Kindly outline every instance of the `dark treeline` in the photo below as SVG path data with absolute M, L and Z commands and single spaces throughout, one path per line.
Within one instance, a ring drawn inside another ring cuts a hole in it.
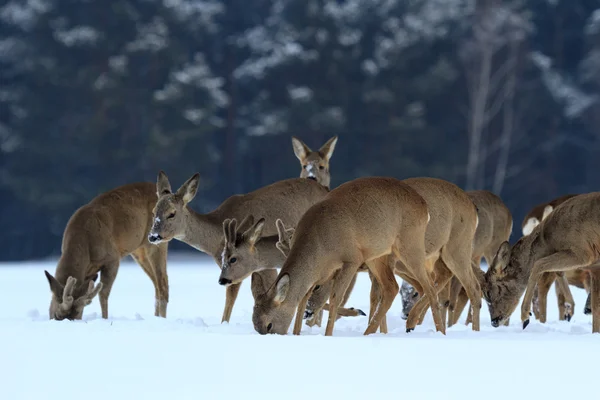
M 209 211 L 231 194 L 249 191 L 277 180 L 299 175 L 299 168 L 289 137 L 294 134 L 315 148 L 335 134 L 340 138 L 332 160 L 332 187 L 362 175 L 433 176 L 449 179 L 466 189 L 488 189 L 500 194 L 515 215 L 513 239 L 520 236 L 520 221 L 533 205 L 565 193 L 593 191 L 600 187 L 598 96 L 600 89 L 600 1 L 582 0 L 167 0 L 4 0 L 0 6 L 0 237 L 3 246 L 0 259 L 21 259 L 59 254 L 62 231 L 72 212 L 101 192 L 126 183 L 154 179 L 163 168 L 176 186 L 197 171 L 202 175 L 201 191 L 192 205 L 199 211 Z

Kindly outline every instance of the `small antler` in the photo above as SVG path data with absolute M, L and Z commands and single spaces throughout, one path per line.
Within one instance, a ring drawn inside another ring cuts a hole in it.
M 102 283 L 100 281 L 94 288 L 94 281 L 90 281 L 86 293 L 75 301 L 75 307 L 82 308 L 90 304 L 95 296 L 98 294 L 102 287 Z
M 228 219 L 224 220 L 223 225 L 223 230 L 226 244 L 236 245 L 237 240 L 238 236 L 238 232 L 244 232 L 244 230 L 252 226 L 254 219 L 253 215 L 247 215 L 238 226 L 236 219 Z
M 230 237 L 229 233 L 230 225 L 232 221 L 231 219 L 225 219 L 223 222 L 223 232 L 226 244 L 230 242 Z
M 293 235 L 296 229 L 292 228 L 286 228 L 281 219 L 276 219 L 276 225 L 277 229 L 279 238 L 278 242 L 276 243 L 276 247 L 287 257 L 291 248 L 291 244 Z
M 77 279 L 73 277 L 69 276 L 63 291 L 62 301 L 59 308 L 63 311 L 69 311 L 73 304 L 74 298 L 72 296 Z

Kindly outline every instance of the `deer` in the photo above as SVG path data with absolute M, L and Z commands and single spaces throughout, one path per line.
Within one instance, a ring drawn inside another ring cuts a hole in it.
M 558 279 L 563 280 L 560 285 L 556 284 L 555 289 L 558 303 L 559 313 L 559 320 L 565 320 L 570 321 L 574 311 L 575 304 L 571 292 L 567 293 L 563 293 L 560 289 L 561 286 L 568 287 L 564 280 L 566 279 L 568 283 L 579 287 L 583 286 L 588 294 L 588 300 L 584 309 L 584 313 L 589 314 L 591 311 L 589 307 L 589 295 L 590 277 L 588 273 L 583 271 L 569 271 L 565 273 L 549 273 L 542 275 L 535 290 L 533 298 L 533 312 L 536 319 L 543 323 L 546 322 L 546 313 L 547 295 L 552 284 Z M 523 236 L 529 235 L 537 225 L 547 218 L 554 209 L 565 201 L 576 196 L 576 194 L 569 194 L 556 198 L 549 202 L 542 203 L 534 207 L 525 217 L 522 223 L 522 228 Z M 543 297 L 542 301 L 539 297 Z M 577 281 L 581 279 L 584 281 Z
M 330 189 L 330 180 L 331 180 L 329 163 L 335 149 L 337 143 L 338 137 L 335 136 L 330 139 L 317 151 L 312 151 L 306 144 L 296 137 L 292 137 L 292 142 L 294 153 L 300 162 L 302 167 L 300 177 L 314 180 L 328 189 Z
M 482 256 L 489 266 L 501 243 L 508 240 L 512 232 L 513 220 L 510 211 L 499 197 L 491 192 L 483 190 L 476 191 L 467 191 L 466 193 L 474 204 L 477 210 L 478 222 L 473 242 L 473 249 L 471 262 L 474 273 L 481 285 L 483 281 L 483 271 L 479 268 Z M 468 301 L 467 293 L 455 276 L 447 286 L 440 301 L 444 303 L 448 302 L 448 328 L 457 323 L 460 316 Z M 410 311 L 419 298 L 419 293 L 407 282 L 403 282 L 400 291 L 403 307 L 402 318 L 407 319 Z M 467 319 L 467 326 L 471 320 L 471 314 L 469 311 Z M 420 317 L 421 322 L 424 315 Z
M 484 297 L 488 303 L 492 326 L 496 327 L 507 318 L 516 309 L 521 295 L 525 292 L 521 308 L 521 319 L 524 330 L 529 324 L 530 312 L 534 289 L 544 273 L 570 271 L 580 269 L 589 270 L 591 277 L 591 306 L 593 318 L 592 333 L 600 332 L 600 272 L 597 268 L 600 264 L 600 230 L 597 222 L 600 216 L 600 191 L 572 197 L 556 207 L 529 235 L 523 236 L 512 248 L 506 241 L 501 245 L 490 268 L 485 275 Z M 557 282 L 562 292 L 569 287 L 560 278 Z
M 249 213 L 264 218 L 263 236 L 276 234 L 275 223 L 276 219 L 282 219 L 288 225 L 294 227 L 308 208 L 326 196 L 328 190 L 314 180 L 295 178 L 279 181 L 245 194 L 232 196 L 225 200 L 214 211 L 204 214 L 194 211 L 189 205 L 196 195 L 199 184 L 200 174 L 196 173 L 185 182 L 176 192 L 172 191 L 168 177 L 164 171 L 160 171 L 157 178 L 156 189 L 159 195 L 153 210 L 154 222 L 147 237 L 149 242 L 158 245 L 175 239 L 183 242 L 213 257 L 218 266 L 222 268 L 225 262 L 231 264 L 231 259 L 223 259 L 223 222 L 227 219 L 243 220 Z M 236 283 L 219 277 L 219 284 L 226 286 L 226 299 L 222 322 L 229 322 L 232 310 L 242 282 Z M 255 274 L 272 273 L 265 271 L 259 271 Z
M 418 178 L 401 181 L 393 178 L 372 177 L 356 179 L 343 184 L 329 193 L 326 198 L 309 209 L 299 222 L 294 234 L 290 252 L 274 284 L 256 299 L 253 314 L 254 329 L 261 334 L 273 333 L 286 334 L 297 309 L 293 333 L 300 334 L 303 313 L 315 287 L 333 279 L 329 305 L 329 315 L 325 335 L 332 335 L 338 307 L 351 281 L 362 264 L 366 264 L 376 286 L 377 296 L 372 289 L 370 316 L 365 335 L 373 333 L 379 328 L 383 333 L 388 332 L 384 317 L 398 292 L 398 285 L 394 276 L 394 268 L 400 268 L 400 273 L 407 277 L 425 293 L 424 300 L 433 299 L 431 306 L 437 330 L 444 332 L 436 290 L 430 277 L 437 258 L 444 260 L 453 273 L 460 276 L 470 294 L 478 293 L 477 281 L 472 277 L 469 264 L 470 250 L 466 253 L 462 249 L 469 249 L 475 230 L 477 216 L 473 205 L 461 189 L 448 182 L 432 178 Z M 466 246 L 457 238 L 471 235 Z M 446 224 L 448 220 L 457 221 L 463 219 L 460 224 Z M 473 296 L 474 309 L 477 310 L 477 298 Z M 478 329 L 478 314 L 473 320 Z M 440 229 L 439 225 L 450 226 L 447 230 Z M 429 197 L 430 205 L 420 193 Z M 459 266 L 466 262 L 467 268 Z
M 155 316 L 166 317 L 169 298 L 169 289 L 166 265 L 168 244 L 164 243 L 157 246 L 151 245 L 146 239 L 153 221 L 152 210 L 157 200 L 156 186 L 148 181 L 121 186 L 101 194 L 75 211 L 69 220 L 63 234 L 61 253 L 54 276 L 44 270 L 52 295 L 49 311 L 50 319 L 62 320 L 67 319 L 71 320 L 82 319 L 84 307 L 90 304 L 95 296 L 99 295 L 102 317 L 108 319 L 108 299 L 119 268 L 120 260 L 130 254 L 152 281 L 155 289 Z M 100 283 L 94 285 L 100 273 Z

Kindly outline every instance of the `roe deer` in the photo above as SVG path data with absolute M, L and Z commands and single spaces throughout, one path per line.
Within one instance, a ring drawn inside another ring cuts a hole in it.
M 547 295 L 552 284 L 558 279 L 564 280 L 559 286 L 558 282 L 555 287 L 559 311 L 559 320 L 565 320 L 570 321 L 574 310 L 575 305 L 571 293 L 562 294 L 560 286 L 566 286 L 565 277 L 562 273 L 545 273 L 540 279 L 535 290 L 532 305 L 533 311 L 535 318 L 541 322 L 546 322 L 546 313 Z M 533 229 L 551 213 L 558 205 L 571 198 L 576 196 L 576 194 L 569 194 L 557 198 L 549 202 L 542 203 L 534 207 L 525 217 L 522 223 L 523 236 L 529 235 Z M 544 298 L 540 301 L 540 293 Z M 539 306 L 542 302 L 542 307 Z
M 573 197 L 556 207 L 528 236 L 524 236 L 511 248 L 507 242 L 503 243 L 485 277 L 486 281 L 484 295 L 488 303 L 493 326 L 497 326 L 514 311 L 523 292 L 525 293 L 521 309 L 521 318 L 524 329 L 529 323 L 531 303 L 535 286 L 544 273 L 569 271 L 581 268 L 590 269 L 591 277 L 591 305 L 593 317 L 593 332 L 600 332 L 600 277 L 598 268 L 600 255 L 598 251 L 600 244 L 600 230 L 597 222 L 600 216 L 600 191 Z M 568 288 L 560 278 L 557 282 L 564 294 Z
M 154 210 L 154 223 L 148 237 L 149 242 L 157 244 L 176 239 L 212 256 L 222 269 L 223 233 L 223 221 L 228 218 L 235 218 L 241 221 L 248 213 L 265 219 L 262 235 L 271 235 L 276 233 L 275 220 L 280 217 L 288 226 L 295 226 L 307 209 L 325 196 L 329 191 L 313 180 L 299 178 L 289 179 L 277 182 L 243 195 L 235 195 L 228 198 L 215 210 L 206 214 L 200 214 L 191 209 L 188 204 L 196 195 L 199 182 L 199 174 L 195 174 L 183 184 L 177 192 L 173 193 L 168 178 L 162 170 L 158 176 L 157 186 L 159 197 Z M 220 284 L 226 285 L 226 302 L 222 321 L 229 321 L 233 305 L 239 292 L 240 284 L 221 280 Z
M 152 224 L 152 210 L 157 200 L 156 186 L 152 183 L 135 183 L 122 186 L 100 195 L 76 211 L 70 219 L 63 234 L 62 254 L 58 262 L 55 277 L 45 271 L 52 294 L 50 309 L 50 318 L 61 319 L 81 319 L 84 306 L 91 303 L 92 299 L 98 292 L 102 311 L 102 318 L 108 318 L 108 297 L 117 274 L 121 258 L 131 254 L 153 282 L 155 289 L 155 316 L 165 317 L 169 298 L 169 288 L 166 268 L 167 242 L 155 247 L 145 240 Z M 97 277 L 100 272 L 100 282 L 94 289 L 93 284 Z
M 512 230 L 513 220 L 510 211 L 499 197 L 491 192 L 483 190 L 467 191 L 466 193 L 475 205 L 477 210 L 478 222 L 473 243 L 472 267 L 481 285 L 483 278 L 483 272 L 480 268 L 480 261 L 483 256 L 489 266 L 501 243 L 508 240 Z M 441 302 L 445 300 L 449 300 L 448 319 L 448 327 L 456 324 L 468 300 L 465 290 L 455 276 L 446 288 L 445 298 L 440 298 Z M 419 298 L 419 294 L 407 282 L 403 282 L 400 293 L 402 298 L 403 310 L 402 318 L 407 319 L 409 311 Z M 467 324 L 470 323 L 470 312 L 467 319 Z
M 439 306 L 437 293 L 449 283 L 454 275 L 465 289 L 472 306 L 473 330 L 479 331 L 479 313 L 481 306 L 481 292 L 480 283 L 471 266 L 472 249 L 478 218 L 475 205 L 466 193 L 454 184 L 443 180 L 431 178 L 410 178 L 402 181 L 419 193 L 426 201 L 431 219 L 427 225 L 426 238 L 426 255 L 428 262 L 428 270 L 434 278 L 436 296 L 427 295 L 420 297 L 410 312 L 406 324 L 407 331 L 411 331 L 422 318 L 428 307 L 433 303 L 439 311 Z M 396 262 L 395 267 L 398 274 L 414 286 L 415 278 L 418 284 L 421 279 L 411 274 L 401 262 Z M 433 314 L 437 329 L 445 333 L 445 318 L 448 302 L 443 302 L 442 314 Z M 375 281 L 372 286 L 371 307 L 378 296 L 378 288 Z M 422 288 L 416 286 L 417 292 L 422 293 Z
M 302 168 L 300 177 L 314 180 L 328 189 L 330 188 L 330 172 L 329 163 L 338 139 L 336 136 L 327 141 L 318 151 L 313 151 L 299 139 L 295 137 L 292 137 L 292 143 L 295 155 L 300 161 Z
M 382 287 L 382 299 L 364 334 L 375 332 L 397 293 L 398 287 L 391 269 L 386 264 L 387 256 L 394 253 L 422 282 L 425 292 L 434 297 L 434 290 L 425 267 L 425 231 L 427 227 L 428 215 L 427 205 L 414 189 L 394 178 L 369 177 L 356 179 L 343 184 L 330 192 L 323 200 L 309 208 L 299 222 L 293 235 L 291 249 L 274 285 L 257 297 L 252 317 L 255 329 L 261 334 L 271 333 L 286 334 L 297 309 L 293 333 L 299 335 L 306 304 L 315 287 L 333 278 L 333 284 L 329 302 L 329 317 L 325 335 L 332 336 L 339 304 L 359 267 L 365 262 Z

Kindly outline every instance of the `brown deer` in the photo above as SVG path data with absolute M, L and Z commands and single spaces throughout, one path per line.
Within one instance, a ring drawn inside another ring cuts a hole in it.
M 480 268 L 480 261 L 482 257 L 490 264 L 501 243 L 507 240 L 511 234 L 513 222 L 510 211 L 498 196 L 489 191 L 480 190 L 465 192 L 476 206 L 478 219 L 478 223 L 473 242 L 472 268 L 480 283 L 483 281 L 483 272 Z M 448 313 L 448 328 L 457 323 L 462 312 L 468 301 L 468 296 L 457 278 L 453 277 L 451 281 L 441 293 L 440 302 L 449 304 Z M 407 282 L 403 282 L 400 291 L 403 307 L 402 318 L 407 319 L 410 311 L 419 298 L 419 293 Z M 467 318 L 467 325 L 471 319 L 470 311 Z M 420 319 L 422 322 L 423 314 Z
M 187 205 L 195 197 L 199 182 L 199 174 L 195 174 L 180 187 L 177 192 L 173 193 L 167 175 L 162 171 L 158 175 L 157 188 L 159 197 L 154 208 L 154 222 L 148 236 L 149 242 L 157 244 L 176 239 L 212 256 L 221 268 L 223 263 L 223 220 L 230 218 L 241 220 L 249 214 L 261 217 L 265 219 L 262 235 L 272 235 L 276 233 L 275 220 L 280 217 L 288 226 L 295 226 L 303 214 L 309 207 L 325 197 L 328 190 L 313 180 L 298 178 L 283 180 L 261 188 L 247 194 L 231 196 L 212 212 L 205 214 L 197 213 Z M 229 321 L 233 305 L 240 289 L 240 283 L 236 283 L 220 280 L 219 284 L 226 285 L 226 302 L 222 321 Z
M 488 304 L 493 327 L 507 319 L 517 306 L 520 296 L 525 292 L 521 310 L 521 318 L 524 329 L 529 323 L 531 304 L 535 286 L 544 273 L 569 271 L 581 268 L 591 270 L 591 306 L 593 317 L 593 332 L 600 332 L 600 278 L 599 269 L 595 267 L 600 265 L 600 231 L 597 226 L 600 211 L 600 192 L 594 192 L 573 197 L 558 206 L 528 235 L 523 237 L 511 248 L 507 242 L 503 243 L 495 257 L 491 267 L 486 274 L 484 295 Z M 556 280 L 564 294 L 569 289 L 564 280 Z
M 223 222 L 224 242 L 222 253 L 222 268 L 219 282 L 238 283 L 258 271 L 280 268 L 283 264 L 290 250 L 294 228 L 286 228 L 282 220 L 277 218 L 276 224 L 278 235 L 261 236 L 265 221 L 263 217 L 253 225 L 253 216 L 249 216 L 237 227 L 237 219 L 228 219 Z M 337 313 L 341 316 L 362 316 L 366 315 L 362 310 L 351 308 L 339 308 Z M 269 287 L 272 282 L 264 282 L 265 286 Z M 243 226 L 249 226 L 245 232 Z M 314 291 L 318 293 L 318 286 Z M 253 290 L 253 295 L 258 294 Z
M 412 189 L 395 178 L 374 178 L 358 178 L 343 184 L 330 192 L 322 201 L 312 206 L 304 215 L 298 224 L 293 236 L 291 249 L 274 285 L 256 298 L 252 320 L 256 330 L 262 334 L 271 333 L 286 334 L 297 309 L 293 334 L 299 334 L 306 304 L 315 287 L 333 279 L 333 285 L 329 299 L 329 318 L 325 334 L 331 336 L 339 305 L 349 284 L 362 264 L 366 263 L 376 278 L 382 282 L 382 300 L 365 333 L 374 332 L 379 325 L 379 319 L 385 315 L 395 296 L 398 288 L 391 270 L 384 262 L 389 254 L 396 253 L 415 274 L 421 278 L 426 291 L 433 296 L 434 291 L 425 268 L 425 234 L 428 218 L 427 206 L 423 199 Z
M 537 285 L 534 293 L 532 307 L 535 318 L 541 322 L 546 322 L 546 313 L 547 295 L 552 284 L 558 279 L 564 280 L 559 286 L 558 282 L 555 287 L 559 311 L 559 320 L 565 320 L 570 321 L 573 314 L 575 305 L 570 290 L 569 293 L 562 293 L 559 287 L 568 285 L 564 281 L 566 278 L 569 283 L 576 279 L 575 274 L 583 279 L 587 276 L 588 280 L 586 290 L 589 295 L 589 275 L 586 271 L 579 274 L 574 271 L 569 271 L 566 273 L 547 273 L 543 275 Z M 541 223 L 556 207 L 565 201 L 578 195 L 575 194 L 569 194 L 557 198 L 549 202 L 542 203 L 534 207 L 525 217 L 522 223 L 523 236 L 529 235 L 535 227 Z M 583 313 L 589 314 L 591 311 L 588 306 L 590 301 L 589 296 Z M 575 286 L 585 285 L 583 282 L 574 282 Z M 566 275 L 570 273 L 571 279 Z
M 313 151 L 304 143 L 299 139 L 295 137 L 292 137 L 292 143 L 295 155 L 300 161 L 302 168 L 300 177 L 314 180 L 329 189 L 330 187 L 330 170 L 329 163 L 338 139 L 336 136 L 327 141 L 318 151 Z
M 45 270 L 52 294 L 49 313 L 51 319 L 81 319 L 84 307 L 89 304 L 98 291 L 103 318 L 108 318 L 108 297 L 117 274 L 121 258 L 131 254 L 153 282 L 155 289 L 155 316 L 165 317 L 169 298 L 168 278 L 166 268 L 167 242 L 155 247 L 146 240 L 153 220 L 152 210 L 157 200 L 156 185 L 152 183 L 135 183 L 122 186 L 100 195 L 87 204 L 78 209 L 69 220 L 63 235 L 62 252 L 54 277 Z M 100 284 L 93 286 L 100 272 Z

